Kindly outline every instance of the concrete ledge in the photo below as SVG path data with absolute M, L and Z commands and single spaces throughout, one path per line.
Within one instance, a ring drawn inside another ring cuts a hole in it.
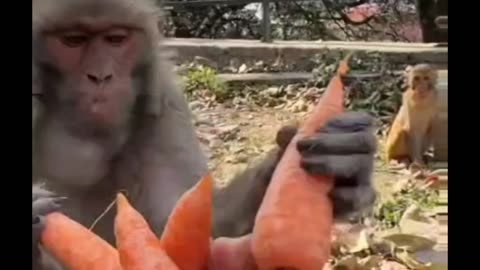
M 285 63 L 295 65 L 296 69 L 309 71 L 316 65 L 312 60 L 315 55 L 324 51 L 329 51 L 336 54 L 340 51 L 367 51 L 371 52 L 376 51 L 385 54 L 390 61 L 398 63 L 408 63 L 413 64 L 421 62 L 427 62 L 442 67 L 446 67 L 448 59 L 448 48 L 440 47 L 436 44 L 399 43 L 383 42 L 347 42 L 325 41 L 275 41 L 272 43 L 264 43 L 254 40 L 228 40 L 206 39 L 187 39 L 171 38 L 164 41 L 165 46 L 177 52 L 173 59 L 178 63 L 182 63 L 194 60 L 195 56 L 199 56 L 207 58 L 215 62 L 220 67 L 227 66 L 233 61 L 238 61 L 244 63 L 259 61 L 263 61 L 267 64 L 271 64 L 280 59 Z

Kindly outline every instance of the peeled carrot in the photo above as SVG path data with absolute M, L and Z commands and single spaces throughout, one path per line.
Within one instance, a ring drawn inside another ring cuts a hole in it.
M 325 176 L 311 177 L 300 166 L 300 155 L 296 149 L 296 145 L 299 139 L 313 134 L 320 128 L 333 116 L 343 111 L 343 84 L 340 78 L 348 72 L 348 57 L 341 62 L 336 74 L 329 83 L 326 91 L 310 116 L 299 129 L 297 135 L 292 139 L 276 169 L 256 218 L 252 239 L 252 251 L 259 269 L 264 270 L 283 268 L 306 270 L 317 270 L 322 268 L 329 258 L 332 223 L 333 216 L 331 203 L 328 196 L 333 186 L 333 178 Z
M 60 213 L 51 213 L 45 217 L 45 229 L 41 236 L 42 243 L 46 249 L 66 267 L 71 270 L 122 270 L 120 263 L 117 250 L 108 243 L 80 224 Z
M 124 195 L 119 193 L 117 196 L 117 214 L 115 220 L 115 233 L 120 260 L 120 262 L 124 270 L 178 270 L 178 268 L 161 247 L 160 243 L 141 214 L 132 207 Z
M 161 238 L 161 246 L 181 270 L 202 270 L 207 269 L 210 250 L 210 242 L 212 215 L 212 196 L 213 183 L 210 175 L 206 175 L 193 187 L 181 196 L 169 218 Z

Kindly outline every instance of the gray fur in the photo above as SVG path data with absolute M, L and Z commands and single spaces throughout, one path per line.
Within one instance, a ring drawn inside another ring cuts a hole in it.
M 174 204 L 180 195 L 198 181 L 207 170 L 206 159 L 199 146 L 191 119 L 191 115 L 187 104 L 180 91 L 176 88 L 171 66 L 158 51 L 162 51 L 157 30 L 156 18 L 157 11 L 150 1 L 127 1 L 100 0 L 60 1 L 47 0 L 34 2 L 33 22 L 35 31 L 33 41 L 34 54 L 32 69 L 32 143 L 32 166 L 33 170 L 32 181 L 34 185 L 45 179 L 45 188 L 57 194 L 68 197 L 62 210 L 70 217 L 89 227 L 112 201 L 117 191 L 124 190 L 135 208 L 143 214 L 156 233 L 160 234 Z M 99 15 L 105 12 L 114 18 L 111 12 L 134 14 L 133 18 L 122 16 L 122 22 L 132 20 L 141 29 L 145 29 L 151 41 L 150 52 L 156 52 L 147 56 L 147 71 L 142 78 L 137 78 L 146 89 L 140 89 L 140 95 L 144 95 L 146 103 L 138 105 L 139 110 L 135 112 L 135 128 L 122 130 L 120 136 L 104 140 L 93 138 L 78 138 L 68 130 L 68 123 L 64 123 L 49 100 L 49 93 L 56 90 L 44 88 L 47 84 L 37 78 L 53 80 L 43 68 L 48 61 L 42 53 L 42 33 L 60 25 L 71 16 L 82 13 L 82 6 L 89 10 L 96 9 Z M 94 231 L 113 244 L 113 210 L 95 226 Z M 32 190 L 32 194 L 42 194 L 42 188 L 36 186 Z M 42 269 L 56 269 L 55 266 L 44 265 Z M 90 150 L 83 159 L 81 156 L 86 150 Z M 40 202 L 34 200 L 34 209 Z M 107 10 L 101 6 L 111 4 Z M 75 14 L 68 13 L 75 7 Z M 56 159 L 52 161 L 53 156 L 62 157 Z M 124 5 L 129 10 L 121 10 Z M 74 4 L 82 2 L 78 7 Z M 49 257 L 43 254 L 43 258 Z

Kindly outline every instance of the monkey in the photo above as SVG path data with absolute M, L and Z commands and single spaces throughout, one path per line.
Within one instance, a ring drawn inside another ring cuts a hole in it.
M 402 99 L 402 104 L 387 135 L 386 144 L 386 155 L 388 160 L 395 160 L 409 164 L 414 168 L 421 168 L 425 167 L 423 156 L 433 142 L 433 135 L 435 128 L 438 101 L 436 88 L 437 76 L 437 71 L 431 66 L 427 64 L 418 64 L 406 69 L 407 88 L 403 94 Z
M 162 18 L 160 11 L 153 0 L 44 0 L 33 2 L 32 23 L 32 152 L 32 269 L 66 269 L 44 249 L 39 239 L 44 227 L 44 216 L 55 211 L 60 211 L 86 227 L 93 226 L 92 231 L 114 245 L 113 224 L 115 209 L 103 214 L 120 190 L 126 193 L 131 203 L 145 218 L 155 233 L 160 236 L 169 214 L 179 197 L 196 183 L 207 171 L 207 160 L 200 147 L 186 99 L 176 86 L 172 64 L 164 53 L 163 37 L 158 30 L 158 20 Z M 335 217 L 339 218 L 372 205 L 376 194 L 371 184 L 371 175 L 376 145 L 372 130 L 373 120 L 367 113 L 346 112 L 333 119 L 314 135 L 298 142 L 297 147 L 302 157 L 301 165 L 309 174 L 327 174 L 335 177 L 335 186 L 331 193 Z M 278 131 L 276 148 L 257 164 L 253 164 L 234 178 L 226 188 L 215 188 L 214 195 L 212 233 L 213 237 L 244 235 L 252 231 L 254 218 L 274 170 L 291 138 L 296 134 L 296 127 L 286 127 Z

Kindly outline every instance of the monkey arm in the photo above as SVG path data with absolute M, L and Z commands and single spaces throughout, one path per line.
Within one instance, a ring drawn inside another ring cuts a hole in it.
M 371 184 L 371 176 L 376 145 L 376 139 L 372 131 L 373 120 L 369 115 L 362 113 L 345 113 L 333 119 L 313 136 L 298 141 L 297 147 L 302 157 L 301 165 L 309 174 L 327 174 L 335 176 L 335 185 L 331 195 L 333 201 L 335 218 L 360 211 L 372 205 L 375 199 L 375 192 Z M 277 134 L 276 140 L 279 147 L 268 154 L 266 158 L 258 165 L 250 167 L 243 173 L 235 177 L 232 183 L 225 188 L 216 190 L 214 194 L 214 237 L 223 236 L 240 236 L 248 233 L 252 230 L 255 217 L 276 166 L 290 140 L 296 133 L 296 128 L 287 126 L 281 129 Z
M 235 237 L 244 235 L 251 232 L 256 214 L 263 199 L 266 190 L 279 159 L 278 148 L 269 153 L 266 158 L 257 165 L 251 166 L 241 173 L 235 176 L 229 185 L 224 188 L 217 188 L 214 192 L 213 202 L 214 206 L 213 213 L 213 237 Z
M 251 232 L 256 214 L 259 208 L 276 167 L 286 148 L 297 131 L 297 128 L 293 126 L 285 126 L 277 132 L 276 137 L 277 147 L 268 153 L 265 158 L 258 163 L 250 165 L 245 171 L 235 176 L 228 186 L 222 189 L 215 189 L 213 199 L 214 203 L 213 234 L 214 237 L 224 236 L 229 237 L 241 236 Z

